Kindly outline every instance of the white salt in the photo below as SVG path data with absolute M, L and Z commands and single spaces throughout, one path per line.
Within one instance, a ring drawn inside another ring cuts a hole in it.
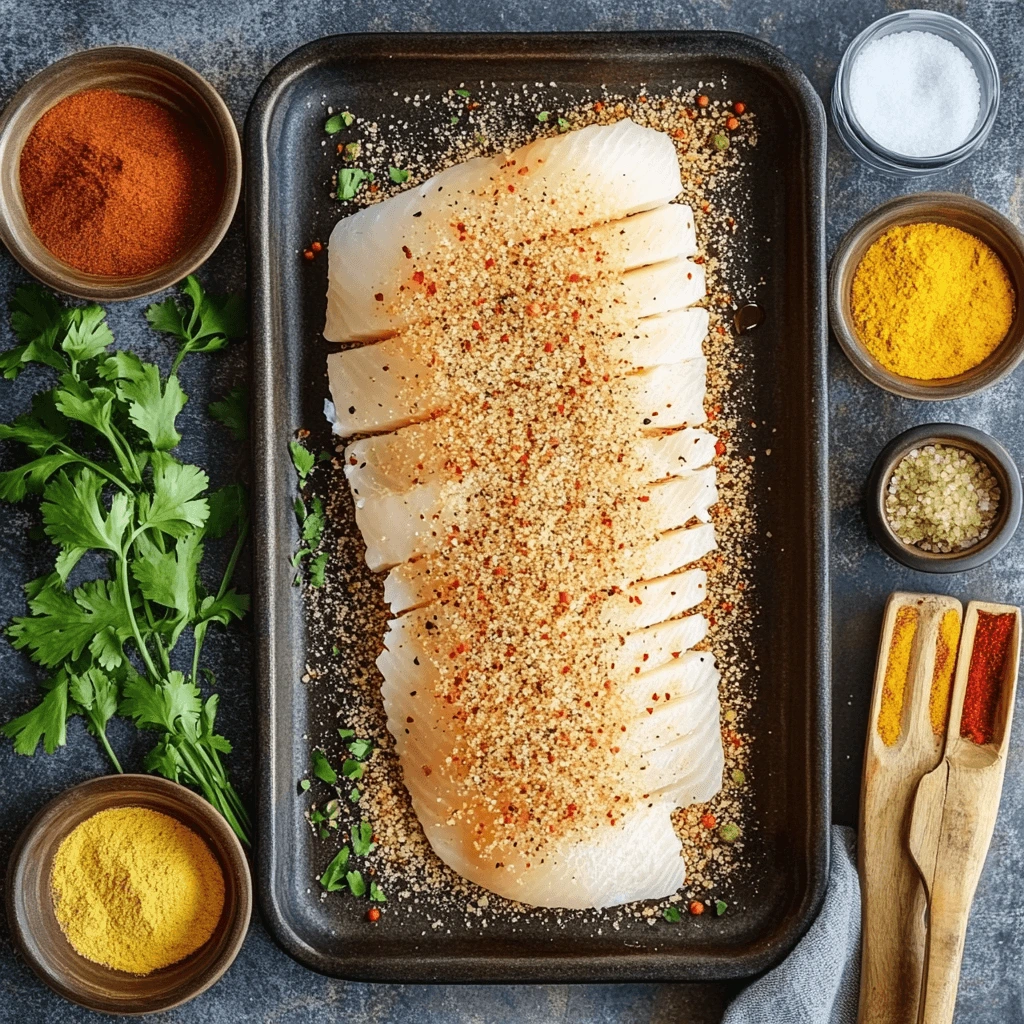
M 961 49 L 950 41 L 930 32 L 910 31 L 893 33 L 876 39 L 866 45 L 856 57 L 851 69 L 849 93 L 852 112 L 863 128 L 878 144 L 894 152 L 911 157 L 928 157 L 950 152 L 964 143 L 974 130 L 980 112 L 981 88 L 973 65 Z

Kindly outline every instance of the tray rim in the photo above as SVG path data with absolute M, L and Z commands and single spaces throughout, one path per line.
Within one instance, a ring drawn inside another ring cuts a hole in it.
M 582 31 L 578 32 L 373 32 L 330 35 L 305 43 L 280 60 L 261 82 L 248 109 L 243 133 L 246 164 L 245 211 L 252 348 L 252 421 L 254 557 L 254 620 L 257 630 L 256 878 L 260 916 L 277 945 L 303 966 L 322 974 L 354 981 L 408 983 L 566 983 L 708 981 L 753 977 L 775 965 L 793 948 L 817 916 L 828 886 L 831 809 L 831 624 L 829 569 L 828 429 L 825 200 L 827 122 L 822 101 L 801 69 L 777 48 L 748 34 L 719 30 Z M 436 48 L 459 46 L 460 57 L 489 55 L 500 40 L 512 46 L 540 48 L 545 57 L 586 55 L 603 45 L 638 51 L 660 47 L 736 60 L 764 69 L 786 87 L 804 119 L 809 201 L 806 208 L 807 254 L 815 297 L 808 314 L 811 346 L 810 416 L 818 438 L 811 461 L 812 492 L 818 495 L 811 538 L 811 573 L 818 626 L 811 654 L 811 706 L 818 719 L 807 737 L 812 804 L 808 812 L 809 827 L 817 841 L 811 853 L 808 883 L 797 911 L 787 926 L 760 939 L 754 949 L 740 954 L 641 952 L 624 951 L 613 955 L 513 955 L 503 959 L 418 952 L 376 962 L 322 953 L 287 922 L 273 885 L 278 847 L 270 824 L 274 816 L 276 689 L 273 666 L 277 632 L 273 603 L 260 599 L 276 576 L 268 536 L 270 496 L 265 485 L 276 452 L 268 388 L 258 386 L 273 379 L 269 340 L 273 331 L 274 307 L 269 261 L 255 257 L 269 250 L 267 131 L 283 93 L 291 83 L 320 61 L 347 52 L 393 51 L 388 56 L 410 59 L 436 55 Z

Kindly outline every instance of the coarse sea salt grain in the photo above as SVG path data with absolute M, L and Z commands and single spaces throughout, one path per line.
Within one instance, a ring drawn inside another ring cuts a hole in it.
M 964 143 L 973 131 L 980 111 L 981 88 L 972 63 L 960 48 L 948 40 L 930 32 L 911 31 L 888 34 L 867 44 L 856 57 L 851 69 L 849 93 L 852 112 L 868 135 L 886 149 L 911 157 L 931 157 L 952 151 Z

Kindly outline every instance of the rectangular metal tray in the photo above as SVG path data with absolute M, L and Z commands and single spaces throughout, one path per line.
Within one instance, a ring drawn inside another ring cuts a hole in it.
M 253 350 L 257 676 L 259 720 L 257 892 L 267 925 L 287 952 L 316 971 L 353 979 L 382 981 L 549 982 L 700 980 L 748 976 L 774 964 L 791 948 L 816 914 L 825 889 L 828 865 L 830 702 L 827 457 L 824 296 L 824 202 L 825 122 L 822 106 L 804 76 L 777 50 L 749 37 L 729 33 L 666 32 L 529 35 L 352 35 L 322 39 L 298 50 L 273 69 L 254 98 L 246 128 L 248 164 L 247 207 Z M 339 897 L 322 902 L 313 879 L 324 858 L 323 845 L 311 839 L 295 784 L 309 771 L 309 748 L 327 732 L 308 687 L 300 681 L 306 662 L 307 625 L 289 561 L 298 539 L 291 503 L 296 484 L 286 445 L 298 426 L 314 429 L 314 451 L 330 444 L 321 406 L 326 395 L 324 321 L 327 259 L 308 265 L 297 254 L 312 238 L 326 239 L 338 215 L 327 195 L 330 160 L 320 158 L 325 102 L 375 116 L 405 108 L 403 97 L 476 80 L 503 83 L 556 82 L 567 103 L 602 86 L 625 93 L 646 85 L 651 94 L 723 78 L 730 96 L 748 98 L 759 125 L 759 144 L 745 156 L 752 223 L 744 224 L 751 280 L 765 279 L 757 294 L 767 311 L 766 323 L 744 341 L 743 358 L 752 370 L 742 412 L 775 428 L 771 457 L 758 459 L 754 489 L 761 533 L 752 571 L 760 610 L 752 641 L 760 673 L 752 720 L 750 866 L 734 876 L 731 911 L 723 917 L 686 918 L 673 928 L 637 924 L 599 930 L 593 920 L 553 927 L 535 922 L 467 929 L 462 914 L 435 931 L 397 905 L 371 930 L 364 921 L 365 902 Z

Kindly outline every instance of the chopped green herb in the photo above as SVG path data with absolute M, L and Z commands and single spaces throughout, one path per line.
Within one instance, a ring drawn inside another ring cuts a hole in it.
M 353 737 L 355 735 L 354 730 L 347 728 L 338 728 L 338 734 L 340 738 L 344 739 Z
M 746 781 L 745 773 L 739 769 L 734 769 L 732 772 L 732 781 L 737 785 L 743 785 Z
M 389 166 L 389 175 L 392 181 L 397 184 L 403 184 L 409 179 L 409 172 L 407 169 L 403 169 L 393 166 Z
M 246 387 L 235 387 L 227 394 L 223 400 L 210 403 L 208 410 L 211 416 L 230 430 L 237 440 L 244 441 L 248 438 L 248 396 Z
M 450 118 L 450 124 L 453 125 L 458 124 L 460 119 L 458 115 L 452 115 Z
M 320 542 L 325 522 L 325 514 L 323 502 L 319 497 L 314 497 L 312 501 L 312 512 L 308 512 L 302 523 L 302 539 L 312 546 L 316 546 Z
M 732 843 L 738 840 L 741 835 L 741 830 L 737 825 L 731 822 L 727 822 L 721 826 L 718 831 L 720 836 L 725 842 Z
M 487 143 L 487 138 L 482 134 L 478 132 L 474 134 L 474 142 L 479 145 L 483 145 Z
M 329 135 L 334 135 L 341 131 L 345 125 L 344 120 L 341 114 L 337 114 L 328 118 L 324 125 L 325 132 Z
M 542 111 L 536 114 L 536 118 L 540 123 L 545 123 L 549 120 L 550 114 L 548 111 Z
M 662 916 L 667 922 L 674 923 L 678 923 L 681 919 L 681 912 L 674 906 L 668 906 L 663 912 Z
M 338 186 L 336 196 L 339 200 L 350 200 L 355 197 L 363 181 L 373 178 L 360 168 L 343 168 L 338 173 Z
M 569 131 L 570 127 L 569 121 L 563 117 L 559 116 L 557 119 L 557 124 L 559 132 L 562 133 Z
M 336 820 L 340 815 L 340 805 L 338 799 L 331 799 L 325 805 L 324 810 L 328 820 Z
M 348 744 L 348 750 L 353 757 L 359 760 L 364 760 L 369 755 L 373 748 L 372 741 L 365 739 L 358 739 Z
M 346 844 L 339 851 L 329 864 L 320 878 L 320 884 L 329 892 L 338 891 L 346 887 L 344 873 L 348 863 L 350 853 L 349 848 Z
M 454 90 L 455 94 L 461 97 L 466 98 L 470 97 L 470 91 L 466 89 L 460 88 Z
M 718 916 L 722 916 L 728 908 L 728 904 L 721 900 L 716 900 L 715 904 L 716 914 Z
M 305 792 L 309 790 L 311 786 L 310 779 L 302 779 L 299 784 L 302 791 Z
M 340 648 L 336 645 L 332 645 L 332 655 L 336 657 L 340 654 Z
M 349 794 L 349 800 L 353 803 L 358 803 L 361 797 L 361 794 L 358 788 L 353 788 Z
M 293 463 L 299 478 L 300 486 L 304 486 L 315 464 L 315 456 L 305 448 L 300 441 L 294 440 L 289 443 L 289 447 Z
M 377 884 L 376 882 L 371 881 L 370 886 L 370 899 L 377 902 L 386 902 L 386 896 Z
M 320 779 L 326 783 L 333 785 L 337 780 L 337 774 L 321 751 L 313 749 L 312 753 L 313 773 Z
M 319 824 L 325 821 L 326 819 L 325 815 L 318 809 L 312 809 L 309 814 L 309 821 L 314 824 Z
M 354 853 L 359 856 L 367 856 L 372 850 L 374 845 L 372 842 L 373 829 L 369 822 L 363 821 L 358 825 L 352 825 L 351 830 L 352 848 Z
M 342 156 L 344 161 L 353 162 L 360 157 L 362 149 L 360 141 L 352 141 L 344 145 Z
M 346 759 L 343 764 L 342 769 L 342 775 L 347 778 L 353 781 L 359 780 L 363 777 L 365 770 L 364 764 L 362 762 L 350 759 Z
M 325 828 L 321 828 L 319 831 L 319 839 L 326 839 L 330 837 L 330 832 Z
M 712 141 L 716 149 L 723 151 L 729 148 L 729 138 L 724 134 L 719 133 L 714 136 Z
M 325 462 L 331 459 L 331 453 L 328 451 L 321 451 L 317 456 L 316 462 L 320 463 Z
M 348 886 L 353 895 L 359 897 L 365 895 L 366 891 L 366 884 L 360 871 L 351 871 L 346 874 Z
M 318 554 L 310 563 L 310 584 L 314 587 L 318 588 L 324 586 L 326 566 L 329 558 L 329 552 L 323 551 Z

